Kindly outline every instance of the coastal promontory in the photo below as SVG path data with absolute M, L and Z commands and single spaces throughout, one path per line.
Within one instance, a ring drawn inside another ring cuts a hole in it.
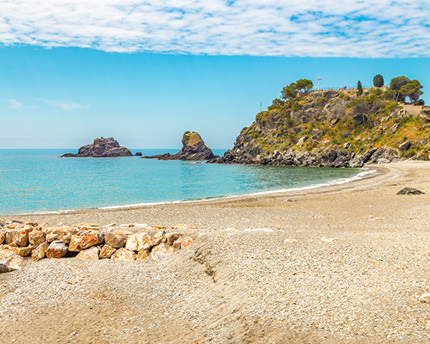
M 421 84 L 416 80 L 411 80 L 404 76 L 391 79 L 390 86 L 376 86 L 364 89 L 359 81 L 357 88 L 346 88 L 312 91 L 313 84 L 310 80 L 302 79 L 283 88 L 280 99 L 274 99 L 272 104 L 266 110 L 258 113 L 254 122 L 250 126 L 243 128 L 237 138 L 233 148 L 229 150 L 221 157 L 209 162 L 289 166 L 360 167 L 369 163 L 384 163 L 406 159 L 423 160 L 430 160 L 430 107 L 424 105 L 424 101 L 418 98 L 423 94 Z
M 61 156 L 62 157 L 95 157 L 99 158 L 106 157 L 114 157 L 133 156 L 130 150 L 120 145 L 113 137 L 107 138 L 102 137 L 94 139 L 93 143 L 80 147 L 77 154 L 68 153 Z
M 211 149 L 205 145 L 203 140 L 200 135 L 196 132 L 190 132 L 188 131 L 184 133 L 182 140 L 183 147 L 178 153 L 174 154 L 167 153 L 159 155 L 151 156 L 146 156 L 142 158 L 148 158 L 162 160 L 208 160 L 216 158 Z

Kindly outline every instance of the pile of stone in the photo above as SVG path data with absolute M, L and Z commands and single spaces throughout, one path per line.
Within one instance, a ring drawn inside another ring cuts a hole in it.
M 180 232 L 175 231 L 167 233 L 163 226 L 149 226 L 121 225 L 129 228 L 119 228 L 115 225 L 101 227 L 97 225 L 87 224 L 73 226 L 43 227 L 35 223 L 13 221 L 5 223 L 0 223 L 0 272 L 8 272 L 19 268 L 25 257 L 31 257 L 34 262 L 44 258 L 74 257 L 84 259 L 142 260 L 149 258 L 156 260 L 160 260 L 180 249 L 192 244 L 192 238 L 185 236 Z M 179 225 L 168 229 L 173 230 L 192 229 L 196 227 L 184 225 Z M 131 231 L 132 227 L 144 230 L 136 232 Z

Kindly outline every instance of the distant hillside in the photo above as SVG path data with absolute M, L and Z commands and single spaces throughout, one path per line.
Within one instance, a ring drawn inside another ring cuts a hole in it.
M 237 138 L 233 148 L 226 152 L 224 156 L 215 161 L 222 163 L 267 164 L 276 165 L 307 166 L 331 166 L 336 167 L 361 166 L 366 163 L 381 163 L 403 159 L 412 159 L 429 160 L 430 148 L 430 107 L 423 106 L 423 101 L 415 101 L 415 105 L 394 101 L 400 94 L 387 87 L 364 89 L 346 89 L 309 92 L 305 89 L 295 94 L 290 92 L 290 96 L 284 93 L 288 86 L 283 90 L 284 100 L 276 99 L 268 109 L 257 114 L 255 122 L 243 129 Z

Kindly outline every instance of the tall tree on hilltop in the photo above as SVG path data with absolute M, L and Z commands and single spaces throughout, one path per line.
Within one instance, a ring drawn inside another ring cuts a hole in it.
M 415 103 L 423 93 L 421 90 L 423 87 L 418 80 L 411 80 L 410 82 L 406 84 L 401 87 L 399 92 L 403 98 L 409 97 L 410 101 L 413 103 Z
M 373 79 L 373 85 L 376 87 L 380 87 L 384 86 L 384 80 L 381 74 L 377 74 Z
M 300 92 L 301 91 L 305 94 L 307 94 L 313 87 L 313 83 L 311 80 L 307 79 L 299 79 L 301 80 L 297 80 L 295 84 L 296 85 L 296 89 Z
M 363 94 L 363 90 L 362 85 L 360 79 L 357 84 L 357 95 L 360 96 Z
M 403 86 L 411 82 L 411 80 L 405 76 L 399 76 L 392 79 L 391 78 L 390 85 L 390 89 L 395 92 L 393 100 L 398 101 L 405 101 L 405 97 L 400 91 L 402 87 Z

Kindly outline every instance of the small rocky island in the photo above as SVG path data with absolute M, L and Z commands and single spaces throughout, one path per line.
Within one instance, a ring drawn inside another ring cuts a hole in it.
M 109 138 L 96 138 L 92 144 L 85 145 L 80 148 L 77 154 L 68 153 L 61 156 L 62 157 L 95 157 L 99 158 L 106 157 L 114 157 L 133 156 L 129 149 L 119 145 L 118 141 L 111 137 Z
M 203 140 L 200 135 L 196 132 L 190 132 L 188 131 L 184 133 L 182 140 L 183 147 L 178 153 L 174 154 L 167 153 L 159 155 L 151 156 L 146 156 L 142 158 L 156 159 L 161 160 L 208 160 L 216 158 L 211 149 L 206 146 Z

